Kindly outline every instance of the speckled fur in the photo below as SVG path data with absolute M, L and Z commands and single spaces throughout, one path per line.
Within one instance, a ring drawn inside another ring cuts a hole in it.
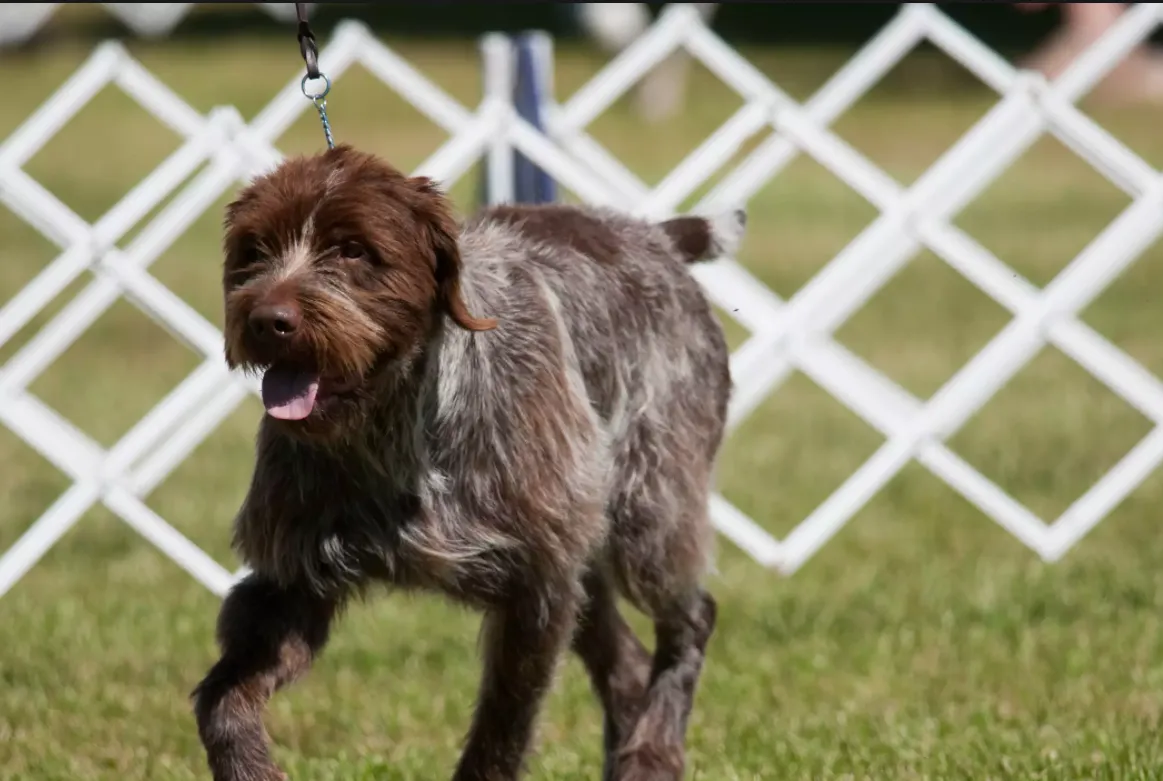
M 457 227 L 444 198 L 427 180 L 406 178 L 380 161 L 343 147 L 316 157 L 294 159 L 250 185 L 228 209 L 224 284 L 228 362 L 258 372 L 282 360 L 305 361 L 352 387 L 303 421 L 262 420 L 254 476 L 235 526 L 235 545 L 254 572 L 227 597 L 218 626 L 222 658 L 194 693 L 199 728 L 216 781 L 280 778 L 261 726 L 262 706 L 274 691 L 307 671 L 343 602 L 372 583 L 435 591 L 484 611 L 484 675 L 476 714 L 455 780 L 510 781 L 521 774 L 538 711 L 562 652 L 571 645 L 585 663 L 606 714 L 605 779 L 644 781 L 681 778 L 686 724 L 716 609 L 700 584 L 713 542 L 705 507 L 729 398 L 728 352 L 720 326 L 686 264 L 734 251 L 744 232 L 741 211 L 718 218 L 682 217 L 657 225 L 605 210 L 558 206 L 494 208 Z M 303 312 L 303 327 L 277 355 L 256 344 L 245 323 L 254 306 L 277 299 Z M 651 657 L 619 616 L 614 599 L 620 593 L 655 621 L 658 648 Z

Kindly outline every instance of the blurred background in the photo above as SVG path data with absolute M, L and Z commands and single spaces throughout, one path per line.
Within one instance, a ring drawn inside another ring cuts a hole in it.
M 724 539 L 711 585 L 722 608 L 690 731 L 690 778 L 709 780 L 810 778 L 1158 778 L 1163 675 L 1161 477 L 1154 473 L 1061 561 L 1049 565 L 919 465 L 911 464 L 791 578 L 765 568 Z M 0 778 L 49 780 L 206 778 L 186 695 L 213 661 L 217 598 L 105 509 L 93 509 L 0 600 Z M 449 776 L 476 695 L 476 618 L 436 599 L 397 596 L 354 607 L 310 678 L 272 701 L 268 726 L 291 778 L 424 780 Z M 0 145 L 106 41 L 119 38 L 144 67 L 199 112 L 233 105 L 249 122 L 302 68 L 289 4 L 194 4 L 170 27 L 134 30 L 101 3 L 0 4 Z M 1048 346 L 950 440 L 949 447 L 1042 518 L 1053 520 L 1151 430 L 1154 425 L 1057 350 Z M 541 29 L 554 35 L 555 99 L 567 101 L 649 22 L 661 4 L 630 11 L 572 4 L 325 3 L 311 11 L 321 48 L 339 21 L 354 18 L 470 111 L 481 101 L 481 34 Z M 884 439 L 801 373 L 794 373 L 725 445 L 720 478 L 722 493 L 774 536 L 785 537 L 879 447 Z M 1044 286 L 1132 202 L 1128 195 L 1047 134 L 953 221 L 1035 286 Z M 835 339 L 924 401 L 1007 324 L 1009 314 L 930 252 L 922 251 L 836 334 Z M 108 448 L 200 363 L 200 357 L 122 299 L 29 386 L 31 393 Z M 906 188 L 1000 99 L 941 50 L 924 43 L 831 125 L 837 136 Z M 877 209 L 805 153 L 751 198 L 749 232 L 739 261 L 782 298 L 791 297 L 879 215 Z M 94 222 L 181 144 L 179 137 L 115 87 L 106 88 L 21 168 L 86 221 Z M 714 31 L 796 101 L 805 102 L 900 10 L 899 4 L 697 4 Z M 615 103 L 588 128 L 595 139 L 651 186 L 743 105 L 742 98 L 697 62 L 688 61 Z M 246 487 L 260 405 L 250 398 L 147 498 L 148 506 L 231 570 L 230 521 Z M 1122 12 L 966 2 L 938 7 L 1008 60 L 1054 76 Z M 402 169 L 415 168 L 448 136 L 357 63 L 337 81 L 327 102 L 337 140 L 384 155 Z M 1155 375 L 1163 372 L 1157 294 L 1163 279 L 1163 249 L 1153 245 L 1079 317 Z M 600 717 L 579 664 L 570 659 L 546 712 L 530 778 L 591 780 L 599 774 Z M 1082 110 L 1156 170 L 1163 162 L 1156 55 L 1148 46 L 1082 101 Z M 0 551 L 8 549 L 71 483 L 10 430 L 0 426 Z M 150 273 L 220 328 L 219 223 L 228 192 L 158 259 Z M 60 253 L 40 232 L 0 202 L 0 307 Z M 90 281 L 84 276 L 0 348 L 0 370 Z M 275 144 L 285 153 L 318 151 L 323 142 L 316 114 L 308 109 Z M 480 167 L 450 187 L 464 213 L 478 206 Z M 733 347 L 747 335 L 723 312 Z M 764 132 L 742 147 L 724 173 L 765 138 Z

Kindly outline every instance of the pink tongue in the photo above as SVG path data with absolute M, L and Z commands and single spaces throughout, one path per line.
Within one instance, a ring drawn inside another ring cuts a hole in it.
M 319 376 L 313 373 L 288 368 L 274 367 L 265 372 L 262 382 L 262 399 L 267 412 L 273 417 L 285 420 L 303 420 L 310 414 L 314 406 L 319 386 Z

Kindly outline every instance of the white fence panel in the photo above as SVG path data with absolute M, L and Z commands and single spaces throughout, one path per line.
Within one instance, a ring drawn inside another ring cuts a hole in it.
M 1159 5 L 1140 3 L 1053 84 L 1015 69 L 930 4 L 910 4 L 802 107 L 709 30 L 692 7 L 670 6 L 647 33 L 562 104 L 552 106 L 545 135 L 516 116 L 508 90 L 512 57 L 507 40 L 493 35 L 484 42 L 486 96 L 474 111 L 456 102 L 356 23 L 344 23 L 320 55 L 321 68 L 334 80 L 357 61 L 449 133 L 449 138 L 418 170 L 449 185 L 485 154 L 493 161 L 493 195 L 508 193 L 504 163 L 518 150 L 585 200 L 664 218 L 730 162 L 744 142 L 763 128 L 777 131 L 727 174 L 694 209 L 704 213 L 743 204 L 799 154 L 810 155 L 878 208 L 881 215 L 786 302 L 729 257 L 695 270 L 712 298 L 752 334 L 731 359 L 736 389 L 730 424 L 736 427 L 797 368 L 884 435 L 884 445 L 783 541 L 778 541 L 716 493 L 711 512 L 718 529 L 764 565 L 792 573 L 914 458 L 1047 561 L 1059 558 L 1163 462 L 1163 429 L 1157 427 L 1051 525 L 1038 518 L 943 444 L 1047 343 L 1054 345 L 1158 425 L 1163 419 L 1163 382 L 1075 317 L 1163 232 L 1163 190 L 1159 173 L 1073 105 L 1163 19 Z M 142 499 L 187 457 L 255 387 L 225 369 L 219 331 L 148 273 L 148 266 L 230 187 L 282 159 L 273 143 L 309 105 L 295 75 L 249 126 L 228 106 L 201 116 L 118 47 L 107 43 L 0 147 L 0 201 L 58 245 L 62 253 L 0 311 L 1 346 L 79 276 L 92 269 L 97 278 L 0 369 L 0 420 L 75 482 L 0 560 L 0 595 L 6 591 L 94 504 L 101 502 L 213 591 L 222 594 L 236 578 L 146 507 Z M 1135 199 L 1128 207 L 1047 286 L 1039 290 L 949 221 L 1048 131 Z M 925 246 L 1015 316 L 1010 323 L 925 403 L 833 340 L 832 335 Z M 29 393 L 29 384 L 122 295 L 203 355 L 205 361 L 107 452 Z M 907 189 L 830 131 L 828 126 L 925 38 L 947 52 L 1000 94 L 1000 101 Z M 97 222 L 88 224 L 21 170 L 25 161 L 107 84 L 115 84 L 185 139 L 183 145 Z M 744 105 L 652 189 L 585 132 L 588 125 L 651 69 L 681 46 L 745 99 Z M 122 252 L 114 243 L 175 190 L 177 195 Z
M 760 561 L 789 573 L 797 569 L 914 458 L 1045 559 L 1058 559 L 1163 462 L 1163 433 L 1157 428 L 1049 526 L 942 444 L 1050 342 L 1157 424 L 1163 420 L 1163 384 L 1147 370 L 1074 317 L 1163 232 L 1159 173 L 1072 105 L 1160 24 L 1163 7 L 1140 3 L 1052 85 L 1037 75 L 1018 71 L 930 4 L 910 4 L 803 106 L 799 105 L 709 30 L 690 7 L 669 8 L 652 30 L 557 110 L 550 131 L 559 142 L 618 187 L 621 205 L 648 215 L 665 216 L 724 165 L 762 124 L 779 131 L 734 168 L 694 209 L 708 212 L 744 202 L 800 153 L 808 154 L 879 209 L 881 215 L 786 303 L 731 259 L 696 269 L 713 299 L 753 334 L 732 358 L 736 391 L 730 422 L 735 427 L 797 368 L 887 437 L 882 447 L 783 541 L 776 540 L 717 495 L 711 505 L 718 527 Z M 947 221 L 993 182 L 1047 130 L 1137 200 L 1042 291 Z M 1015 316 L 1013 321 L 925 404 L 831 339 L 831 335 L 913 258 L 925 246 Z M 1000 102 L 906 190 L 827 128 L 925 38 L 946 52 L 1001 94 Z M 653 192 L 595 142 L 583 129 L 647 71 L 681 45 L 744 98 L 746 104 L 671 172 Z

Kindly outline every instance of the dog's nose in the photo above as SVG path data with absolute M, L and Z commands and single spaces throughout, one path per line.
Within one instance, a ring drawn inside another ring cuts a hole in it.
M 264 340 L 281 340 L 288 339 L 293 336 L 301 324 L 302 318 L 300 310 L 294 305 L 284 303 L 263 305 L 255 308 L 249 315 L 248 322 L 251 332 L 257 337 Z

